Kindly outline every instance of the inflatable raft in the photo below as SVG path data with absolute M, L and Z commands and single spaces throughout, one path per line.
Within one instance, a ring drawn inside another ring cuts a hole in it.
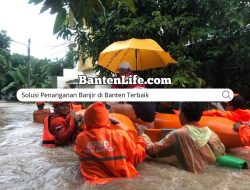
M 218 117 L 202 116 L 202 117 L 199 123 L 202 126 L 207 126 L 216 133 L 224 144 L 227 149 L 236 147 L 243 146 L 243 145 L 240 140 L 238 133 L 233 130 L 233 126 L 234 122 L 226 118 Z M 168 128 L 170 132 L 171 129 L 177 129 L 181 127 L 181 125 L 179 121 L 178 115 L 173 114 L 169 114 L 157 113 L 155 123 L 155 129 L 149 129 L 148 128 L 147 133 L 151 138 L 154 142 L 159 140 L 169 131 L 167 130 L 163 130 Z
M 199 122 L 201 126 L 207 126 L 216 133 L 224 144 L 227 149 L 244 146 L 241 142 L 238 133 L 233 130 L 233 126 L 234 122 L 226 118 L 206 116 L 202 116 L 201 120 Z M 181 127 L 179 120 L 178 115 L 173 114 L 157 113 L 155 123 L 155 129 L 147 129 L 147 133 L 153 142 L 158 141 L 162 138 L 169 132 L 173 130 Z M 132 121 L 127 117 L 123 115 L 116 113 L 110 113 L 110 119 L 118 122 L 117 124 L 113 123 L 111 128 L 117 129 L 121 129 L 126 131 L 135 139 L 138 137 L 137 132 Z M 81 114 L 83 115 L 85 110 L 81 110 L 76 114 Z

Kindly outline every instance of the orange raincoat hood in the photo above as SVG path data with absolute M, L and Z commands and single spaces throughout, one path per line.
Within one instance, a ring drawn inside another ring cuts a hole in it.
M 91 128 L 99 128 L 107 126 L 109 123 L 109 111 L 106 109 L 104 104 L 100 102 L 96 102 L 96 103 L 91 104 L 86 110 L 84 114 L 84 118 L 86 127 L 90 129 Z

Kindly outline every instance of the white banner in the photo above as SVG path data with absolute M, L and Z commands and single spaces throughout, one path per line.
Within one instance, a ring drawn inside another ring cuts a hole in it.
M 22 89 L 18 90 L 17 95 L 18 100 L 24 102 L 45 101 L 47 102 L 58 101 L 75 102 L 73 101 L 82 102 L 110 101 L 125 101 L 129 102 L 134 101 L 143 101 L 166 102 L 221 102 L 230 101 L 234 96 L 234 92 L 230 89 L 190 89 L 185 88 L 181 89 Z

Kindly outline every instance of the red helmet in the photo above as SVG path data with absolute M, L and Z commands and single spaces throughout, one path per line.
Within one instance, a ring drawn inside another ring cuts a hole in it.
M 41 106 L 45 104 L 45 102 L 36 102 L 37 107 L 38 106 Z

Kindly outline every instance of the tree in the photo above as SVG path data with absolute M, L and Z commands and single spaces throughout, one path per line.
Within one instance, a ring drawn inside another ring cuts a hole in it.
M 27 69 L 26 65 L 20 64 L 19 63 L 17 67 L 12 67 L 12 69 L 8 71 L 8 75 L 9 75 L 11 79 L 7 85 L 3 88 L 1 92 L 4 93 L 7 99 L 11 99 L 16 98 L 16 93 L 19 89 L 23 88 L 27 88 Z M 46 88 L 51 87 L 51 82 L 52 82 L 48 74 L 49 71 L 48 68 L 49 65 L 45 64 L 45 62 L 41 60 L 38 60 L 34 58 L 32 58 L 31 63 L 31 74 L 30 87 L 33 88 Z M 22 58 L 22 55 L 18 55 L 19 58 Z M 23 58 L 25 57 L 24 55 Z
M 0 74 L 1 72 L 0 79 L 0 89 L 2 89 L 6 82 L 6 75 L 7 71 L 10 67 L 9 61 L 10 59 L 10 49 L 9 51 L 11 39 L 10 38 L 7 34 L 7 32 L 3 30 L 1 30 L 0 33 Z
M 168 1 L 154 1 L 150 0 L 142 1 L 135 1 L 136 14 L 132 14 L 127 7 L 118 2 L 114 2 L 110 5 L 104 4 L 107 13 L 106 16 L 96 14 L 95 19 L 91 24 L 91 29 L 85 28 L 85 30 L 76 27 L 77 32 L 75 33 L 79 46 L 79 50 L 85 53 L 87 58 L 89 56 L 94 57 L 94 62 L 96 62 L 101 51 L 110 44 L 115 41 L 128 39 L 133 37 L 138 38 L 151 38 L 158 42 L 165 50 L 169 51 L 172 56 L 179 62 L 179 65 L 160 70 L 141 73 L 139 74 L 146 78 L 152 76 L 157 77 L 172 77 L 173 84 L 170 87 L 199 87 L 203 85 L 203 81 L 195 75 L 195 70 L 199 63 L 199 60 L 195 60 L 186 53 L 190 50 L 186 45 L 188 41 L 181 30 L 187 27 L 187 25 L 193 21 L 192 16 L 188 17 L 177 12 Z M 107 74 L 105 70 L 99 67 L 95 68 L 102 74 Z M 181 6 L 177 4 L 173 6 Z
M 73 28 L 74 24 L 74 20 L 83 27 L 83 23 L 88 25 L 91 21 L 92 23 L 92 15 L 94 12 L 105 16 L 105 9 L 103 6 L 102 1 L 98 0 L 63 0 L 65 1 L 59 0 L 29 0 L 29 3 L 34 3 L 35 5 L 43 2 L 43 6 L 41 10 L 41 13 L 49 9 L 51 14 L 57 14 L 54 26 L 54 31 L 53 29 L 54 34 L 58 33 L 60 31 L 64 31 L 58 34 L 63 36 L 66 37 L 68 36 L 64 34 L 69 34 L 71 33 L 69 29 L 69 28 Z M 135 12 L 135 8 L 134 5 L 133 0 L 121 0 L 120 2 L 124 4 L 129 7 L 132 12 Z M 118 0 L 108 0 L 109 4 L 110 3 Z
M 8 34 L 4 31 L 0 31 L 0 73 L 1 71 L 0 80 L 0 94 L 4 94 L 7 99 L 16 99 L 16 92 L 21 88 L 27 88 L 27 67 L 28 57 L 25 55 L 21 55 L 16 53 L 11 56 L 9 48 L 10 46 L 11 38 L 6 35 Z M 74 62 L 74 51 L 72 50 L 66 55 L 64 59 L 53 61 L 49 59 L 44 59 L 40 60 L 34 57 L 31 57 L 30 72 L 30 88 L 45 88 L 52 87 L 52 76 L 63 75 L 63 68 L 73 68 Z
M 17 67 L 20 65 L 24 65 L 23 66 L 27 65 L 28 58 L 27 57 L 27 56 L 16 53 L 15 53 L 11 55 L 10 60 L 12 67 L 16 68 Z
M 74 25 L 68 33 L 66 32 L 70 27 L 61 29 L 59 33 L 65 37 L 74 35 L 80 52 L 84 52 L 85 57 L 93 57 L 94 65 L 98 58 L 99 53 L 107 46 L 115 41 L 128 39 L 132 37 L 143 38 L 151 38 L 155 40 L 177 60 L 179 64 L 175 66 L 171 66 L 161 70 L 143 72 L 144 77 L 151 76 L 163 76 L 172 77 L 173 84 L 172 87 L 199 87 L 203 85 L 203 82 L 199 76 L 205 79 L 207 85 L 214 87 L 229 87 L 234 89 L 235 83 L 242 83 L 237 87 L 240 92 L 244 91 L 245 95 L 250 94 L 250 88 L 249 84 L 244 84 L 244 81 L 249 81 L 249 48 L 250 0 L 241 1 L 235 0 L 219 0 L 221 1 L 209 0 L 198 1 L 190 0 L 134 0 L 136 10 L 134 13 L 120 1 L 113 1 L 105 0 L 101 2 L 105 10 L 105 14 L 101 14 L 97 11 L 93 11 L 86 25 L 82 25 L 81 21 L 74 19 Z M 107 71 L 97 66 L 96 70 L 103 74 L 108 74 Z M 69 7 L 65 6 L 66 12 L 69 12 Z
M 229 87 L 234 89 L 232 83 L 237 77 L 231 75 L 226 77 L 227 68 L 236 67 L 240 67 L 242 72 L 249 70 L 249 39 L 250 7 L 249 1 L 226 0 L 217 1 L 211 0 L 197 1 L 181 0 L 183 1 L 163 0 L 156 1 L 152 0 L 135 0 L 136 14 L 132 14 L 126 7 L 118 2 L 113 2 L 111 6 L 103 3 L 106 10 L 106 17 L 96 14 L 94 20 L 91 24 L 91 30 L 76 28 L 77 32 L 75 33 L 81 51 L 87 53 L 87 56 L 93 56 L 96 61 L 100 52 L 107 46 L 115 41 L 128 39 L 132 37 L 143 38 L 151 38 L 155 40 L 176 59 L 180 64 L 160 71 L 152 72 L 162 76 L 172 76 L 173 86 L 182 87 L 187 87 L 202 86 L 202 81 L 197 75 L 203 77 L 208 85 L 215 87 Z

